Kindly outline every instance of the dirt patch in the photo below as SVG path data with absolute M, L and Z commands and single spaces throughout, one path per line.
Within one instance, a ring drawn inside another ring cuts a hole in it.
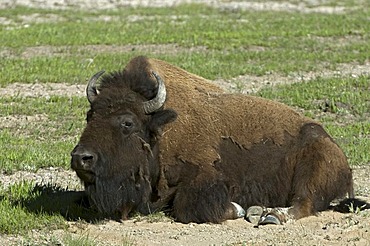
M 89 1 L 81 0 L 72 1 L 68 0 L 2 0 L 0 3 L 0 8 L 10 8 L 18 5 L 32 7 L 36 8 L 53 9 L 84 8 L 82 9 L 114 9 L 124 7 L 136 7 L 140 6 L 147 7 L 170 7 L 185 3 L 199 3 L 206 4 L 213 7 L 230 10 L 239 9 L 258 11 L 296 12 L 307 13 L 341 14 L 347 11 L 353 11 L 357 9 L 356 5 L 350 6 L 335 6 L 331 5 L 332 1 L 313 0 L 301 1 L 244 1 L 202 0 L 120 0 L 87 0 Z
M 52 23 L 56 22 L 63 21 L 66 19 L 56 14 L 52 14 L 48 13 L 44 14 L 34 13 L 35 14 L 25 15 L 18 15 L 17 18 L 23 23 Z
M 82 221 L 76 222 L 68 222 L 69 227 L 67 231 L 62 230 L 48 231 L 32 231 L 28 237 L 39 244 L 51 243 L 51 239 L 60 243 L 67 236 L 74 238 L 86 237 L 94 241 L 99 245 L 125 245 L 124 243 L 130 242 L 134 245 L 242 245 L 344 245 L 370 245 L 370 211 L 362 211 L 356 214 L 342 214 L 337 212 L 325 211 L 316 216 L 306 218 L 280 226 L 264 226 L 257 228 L 243 219 L 228 221 L 221 224 L 183 224 L 174 222 L 169 218 L 163 218 L 159 221 L 153 222 L 144 218 L 139 219 L 135 218 L 120 223 L 113 221 L 104 221 L 97 224 L 87 223 Z M 80 183 L 74 172 L 57 168 L 48 168 L 32 172 L 22 171 L 9 175 L 0 175 L 1 184 L 4 188 L 23 180 L 32 181 L 36 183 L 53 185 L 78 191 L 83 190 Z M 370 166 L 354 167 L 354 176 L 355 188 L 357 196 L 369 202 L 370 185 Z M 19 245 L 26 237 L 5 235 L 0 238 L 0 245 Z
M 71 85 L 60 83 L 33 84 L 13 83 L 4 88 L 0 88 L 0 93 L 2 96 L 17 97 L 48 97 L 56 95 L 59 96 L 85 96 L 86 85 Z
M 11 115 L 3 117 L 0 117 L 0 128 L 2 129 L 9 128 L 13 128 L 17 130 L 18 131 L 22 129 L 30 129 L 34 130 L 38 126 L 44 122 L 48 120 L 48 118 L 46 114 L 38 114 L 34 115 Z
M 319 77 L 323 78 L 338 77 L 349 77 L 370 76 L 370 60 L 364 64 L 340 64 L 335 71 L 329 70 L 323 70 L 316 72 L 309 72 L 293 73 L 289 76 L 285 76 L 273 73 L 262 76 L 246 75 L 242 75 L 228 80 L 222 79 L 212 81 L 223 88 L 227 91 L 245 93 L 245 94 L 254 93 L 263 88 L 283 84 L 288 84 L 300 82 L 306 82 Z M 3 96 L 16 97 L 14 96 L 27 97 L 49 97 L 54 95 L 63 96 L 85 96 L 85 92 L 86 84 L 77 85 L 70 85 L 62 83 L 29 84 L 20 83 L 14 83 L 0 89 L 0 94 Z M 115 47 L 106 46 L 105 49 L 114 52 Z M 43 53 L 48 51 L 39 51 Z
M 309 13 L 316 13 L 335 14 L 339 14 L 344 13 L 349 10 L 356 10 L 352 6 L 351 8 L 342 6 L 316 6 L 315 1 L 303 1 L 292 3 L 288 1 L 240 1 L 236 2 L 235 0 L 230 2 L 224 2 L 220 3 L 219 7 L 223 9 L 232 10 L 238 10 L 243 9 L 243 10 L 266 11 L 292 12 Z
M 242 75 L 228 80 L 220 79 L 213 81 L 218 84 L 227 90 L 231 92 L 239 92 L 247 94 L 256 92 L 265 87 L 269 87 L 279 85 L 283 85 L 295 83 L 300 82 L 306 82 L 314 79 L 319 77 L 322 78 L 339 77 L 337 78 L 346 77 L 352 77 L 356 78 L 362 76 L 370 76 L 370 61 L 365 62 L 367 63 L 361 64 L 339 64 L 336 70 L 325 70 L 305 72 L 293 73 L 288 76 L 285 76 L 274 73 L 269 74 L 262 76 L 246 75 Z
M 78 47 L 62 46 L 45 46 L 29 47 L 25 49 L 22 53 L 20 57 L 25 58 L 31 58 L 37 56 L 67 56 L 73 52 L 73 53 L 77 52 L 82 54 L 109 53 L 127 53 L 135 51 L 139 53 L 162 54 L 174 54 L 185 53 L 204 52 L 208 49 L 203 46 L 196 46 L 188 48 L 179 46 L 175 44 L 145 44 L 141 45 L 124 45 L 120 46 L 112 45 L 87 45 Z
M 355 245 L 366 245 L 370 239 L 368 229 L 370 224 L 368 220 L 364 219 L 365 214 L 355 215 L 345 215 L 332 212 L 323 212 L 317 217 L 310 217 L 282 226 L 267 226 L 255 228 L 249 223 L 242 219 L 231 221 L 227 221 L 221 224 L 186 224 L 162 222 L 151 223 L 145 222 L 136 222 L 131 220 L 120 223 L 110 221 L 100 226 L 93 226 L 89 225 L 78 233 L 88 231 L 89 235 L 94 235 L 97 240 L 101 242 L 107 242 L 108 240 L 114 245 L 118 245 L 122 243 L 122 238 L 130 239 L 140 245 L 161 245 L 165 246 L 176 245 L 283 245 L 337 245 L 343 242 L 352 243 Z
M 23 171 L 18 171 L 10 175 L 6 174 L 0 174 L 0 182 L 1 186 L 5 189 L 10 186 L 20 182 L 27 181 L 31 181 L 38 184 L 43 185 L 55 185 L 59 187 L 71 190 L 83 190 L 80 182 L 74 171 L 69 170 L 65 170 L 61 168 L 48 167 L 50 168 L 46 168 L 40 169 L 35 172 Z
M 353 178 L 354 182 L 355 194 L 362 196 L 368 197 L 369 200 L 370 198 L 370 163 L 367 163 L 367 165 L 353 168 Z
M 95 45 L 73 46 L 42 46 L 28 47 L 23 50 L 19 55 L 13 49 L 7 48 L 3 49 L 0 53 L 0 58 L 18 58 L 29 59 L 35 57 L 45 56 L 48 57 L 76 55 L 76 53 L 83 54 L 115 53 L 113 54 L 122 53 L 127 53 L 134 52 L 144 54 L 149 54 L 153 55 L 158 54 L 175 54 L 188 53 L 207 52 L 207 47 L 203 46 L 184 47 L 174 44 L 144 44 L 140 45 L 124 45 L 120 46 L 114 45 Z

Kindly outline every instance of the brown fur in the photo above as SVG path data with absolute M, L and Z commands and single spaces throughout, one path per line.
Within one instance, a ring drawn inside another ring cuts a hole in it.
M 117 73 L 103 79 L 99 97 L 88 114 L 100 114 L 107 118 L 120 111 L 129 109 L 135 113 L 142 128 L 138 134 L 156 152 L 140 161 L 122 161 L 128 157 L 122 156 L 120 160 L 111 160 L 116 173 L 112 172 L 111 177 L 127 176 L 127 169 L 143 170 L 140 175 L 141 187 L 150 184 L 145 190 L 138 188 L 144 199 L 132 194 L 138 202 L 126 206 L 131 191 L 116 196 L 128 197 L 120 201 L 121 212 L 128 213 L 135 210 L 146 213 L 153 209 L 169 208 L 176 219 L 183 222 L 219 222 L 225 219 L 230 207 L 230 202 L 237 202 L 245 209 L 253 205 L 276 207 L 292 206 L 290 213 L 297 219 L 327 208 L 331 200 L 352 192 L 352 176 L 345 155 L 323 129 L 321 125 L 308 118 L 302 116 L 283 104 L 256 97 L 237 94 L 227 94 L 223 90 L 204 79 L 160 60 L 138 57 L 130 61 L 122 73 Z M 151 115 L 145 115 L 136 105 L 155 96 L 157 87 L 155 79 L 150 75 L 153 70 L 165 81 L 167 92 L 167 100 L 162 110 Z M 100 131 L 89 125 L 98 123 L 100 128 L 108 128 L 107 123 L 103 123 L 95 117 L 88 125 L 81 138 L 80 145 L 91 145 L 98 140 L 104 150 L 110 139 L 100 139 Z M 122 155 L 117 153 L 124 150 L 117 142 L 111 148 L 117 152 L 112 153 L 106 151 L 105 155 Z M 132 103 L 122 102 L 123 98 L 131 98 Z M 89 196 L 98 196 L 94 190 Z M 178 119 L 171 123 L 174 118 L 175 111 Z M 109 184 L 109 189 L 114 188 L 115 184 Z M 133 144 L 132 148 L 143 147 Z M 97 201 L 103 203 L 104 197 Z

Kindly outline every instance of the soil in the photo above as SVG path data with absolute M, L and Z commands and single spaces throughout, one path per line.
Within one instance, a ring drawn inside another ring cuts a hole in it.
M 80 221 L 68 222 L 68 230 L 38 231 L 30 231 L 29 236 L 35 244 L 52 244 L 51 238 L 62 240 L 68 234 L 77 239 L 83 236 L 87 236 L 99 245 L 125 245 L 129 242 L 134 245 L 254 245 L 370 245 L 370 211 L 365 210 L 357 213 L 346 214 L 330 211 L 324 211 L 315 216 L 308 217 L 279 226 L 261 226 L 257 228 L 243 219 L 226 221 L 220 224 L 184 224 L 175 222 L 166 216 L 155 220 L 143 217 L 135 217 L 129 220 L 121 222 L 106 220 L 97 224 Z M 25 180 L 41 184 L 48 184 L 75 191 L 83 190 L 80 183 L 74 172 L 58 168 L 45 168 L 35 172 L 19 171 L 9 175 L 0 174 L 0 179 L 3 187 Z M 354 174 L 355 190 L 357 197 L 370 202 L 369 194 L 370 190 L 370 166 L 354 167 Z M 18 245 L 26 239 L 20 236 L 2 235 L 0 239 L 0 245 Z
M 40 245 L 61 245 L 66 236 L 78 239 L 84 237 L 94 240 L 99 245 L 370 245 L 370 211 L 360 211 L 356 213 L 344 214 L 331 211 L 326 211 L 313 216 L 288 223 L 281 226 L 261 226 L 257 228 L 243 219 L 232 220 L 219 224 L 185 224 L 177 223 L 166 217 L 161 218 L 157 221 L 143 217 L 137 217 L 120 223 L 112 220 L 107 220 L 97 223 L 89 223 L 82 221 L 68 222 L 68 230 L 30 231 L 28 236 L 8 235 L 0 235 L 0 245 L 29 245 L 31 240 L 31 244 Z M 248 8 L 259 10 L 263 8 L 278 11 L 321 12 L 327 13 L 342 12 L 356 8 L 333 7 L 320 5 L 324 0 L 299 1 L 295 4 L 281 1 L 264 2 L 260 1 L 233 1 L 179 0 L 151 1 L 147 0 L 127 1 L 92 0 L 80 1 L 55 0 L 51 1 L 41 0 L 1 0 L 0 8 L 7 8 L 17 4 L 35 7 L 48 8 L 68 8 L 73 7 L 96 8 L 110 8 L 131 5 L 169 6 L 183 2 L 204 2 L 220 8 Z M 324 77 L 335 76 L 358 76 L 369 73 L 370 62 L 363 64 L 342 64 L 334 71 L 324 70 L 317 72 L 294 74 L 287 76 L 272 74 L 258 77 L 247 75 L 237 77 L 230 80 L 220 80 L 213 81 L 229 91 L 247 93 L 254 92 L 266 86 L 272 86 L 309 80 L 318 76 Z M 19 171 L 12 174 L 0 174 L 0 183 L 3 188 L 23 180 L 32 180 L 36 183 L 53 185 L 73 191 L 81 191 L 82 187 L 74 172 L 58 168 L 44 168 L 35 172 Z M 61 83 L 55 84 L 26 84 L 21 81 L 0 89 L 0 95 L 5 96 L 38 97 L 48 97 L 52 95 L 85 96 L 85 85 L 70 85 Z M 370 202 L 370 163 L 366 165 L 354 168 L 355 193 L 360 198 Z M 38 115 L 31 117 L 19 116 L 0 118 L 0 126 L 5 127 L 16 124 L 20 125 L 25 124 L 29 121 L 38 121 L 48 120 L 47 115 Z M 21 56 L 26 59 L 36 55 L 54 55 L 59 52 L 52 47 L 29 47 Z M 122 47 L 98 46 L 96 47 L 80 47 L 86 49 L 102 50 L 100 52 L 121 52 L 126 49 L 148 49 L 159 50 L 149 46 Z M 34 19 L 43 20 L 39 15 L 23 17 L 28 21 Z M 13 55 L 10 51 L 1 53 L 0 57 L 9 57 Z M 171 51 L 172 46 L 162 47 L 167 52 Z M 47 16 L 47 18 L 55 20 L 55 16 Z M 172 51 L 175 52 L 176 46 Z

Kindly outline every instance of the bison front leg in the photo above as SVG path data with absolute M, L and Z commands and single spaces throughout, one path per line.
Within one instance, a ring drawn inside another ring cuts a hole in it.
M 238 218 L 246 216 L 243 207 L 231 201 L 230 189 L 226 182 L 218 174 L 200 173 L 190 180 L 184 180 L 178 189 L 174 200 L 173 215 L 175 219 L 181 222 L 186 223 L 194 222 L 199 223 L 209 222 L 214 223 L 219 223 L 225 220 Z

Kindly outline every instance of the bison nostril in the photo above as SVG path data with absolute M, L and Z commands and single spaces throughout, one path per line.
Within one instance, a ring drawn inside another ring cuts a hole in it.
M 77 169 L 88 169 L 92 167 L 95 163 L 97 159 L 97 155 L 80 147 L 78 148 L 76 148 L 72 153 L 72 168 Z
M 94 157 L 91 155 L 85 155 L 87 156 L 83 156 L 82 159 L 84 161 L 88 161 L 93 160 Z
M 84 156 L 82 156 L 81 161 L 82 166 L 85 167 L 91 167 L 94 163 L 94 159 L 95 159 L 93 155 L 89 155 L 87 154 Z

